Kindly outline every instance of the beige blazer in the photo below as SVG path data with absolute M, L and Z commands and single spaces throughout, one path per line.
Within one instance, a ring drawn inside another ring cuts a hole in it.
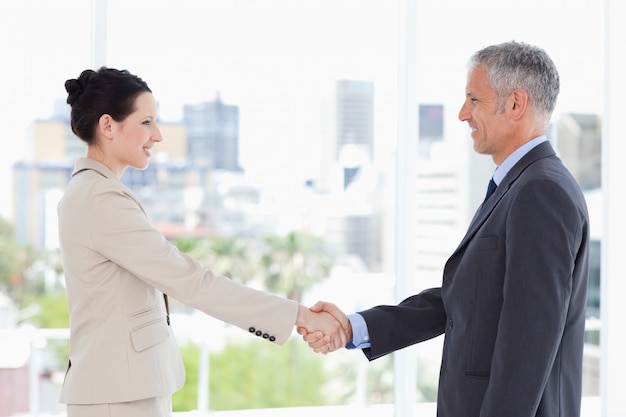
M 58 206 L 60 244 L 66 282 L 70 315 L 70 350 L 68 367 L 61 393 L 61 403 L 84 404 L 123 402 L 170 394 L 183 386 L 185 375 L 183 365 L 165 306 L 164 293 L 186 304 L 271 342 L 282 344 L 290 337 L 296 320 L 297 302 L 246 287 L 222 276 L 214 275 L 200 263 L 181 252 L 152 227 L 140 203 L 130 190 L 105 166 L 93 160 L 84 158 L 77 161 L 72 177 Z

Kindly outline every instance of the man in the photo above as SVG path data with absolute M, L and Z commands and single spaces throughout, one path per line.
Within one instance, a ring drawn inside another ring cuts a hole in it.
M 491 155 L 497 167 L 493 179 L 497 187 L 478 209 L 464 237 L 444 266 L 442 287 L 429 289 L 408 298 L 396 306 L 379 306 L 347 317 L 334 304 L 319 302 L 311 310 L 331 312 L 349 332 L 348 348 L 360 348 L 370 360 L 439 335 L 445 335 L 438 391 L 438 417 L 578 417 L 580 412 L 583 345 L 588 267 L 589 222 L 584 197 L 577 183 L 557 157 L 545 135 L 559 90 L 559 75 L 552 60 L 542 49 L 522 43 L 510 42 L 481 49 L 470 60 L 465 99 L 458 118 L 468 123 L 476 152 Z M 316 352 L 327 353 L 335 348 L 327 337 L 298 329 Z

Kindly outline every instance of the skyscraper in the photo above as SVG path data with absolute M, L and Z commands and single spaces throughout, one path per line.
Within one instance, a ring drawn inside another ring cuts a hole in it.
M 185 105 L 183 109 L 183 120 L 187 129 L 188 145 L 188 160 L 193 165 L 206 168 L 230 171 L 242 171 L 239 162 L 239 110 L 237 106 L 225 104 L 218 93 L 214 101 L 190 105 Z
M 337 205 L 334 212 L 327 219 L 327 238 L 340 254 L 357 257 L 369 271 L 380 271 L 382 267 L 382 258 L 381 213 L 377 199 L 379 183 L 373 163 L 374 159 L 374 83 L 368 81 L 344 80 L 335 81 L 335 125 L 334 146 L 328 156 L 332 159 L 332 165 L 340 169 L 332 171 L 340 174 L 339 182 L 331 181 L 339 187 L 331 186 L 331 192 L 339 192 L 338 199 L 344 202 Z
M 344 188 L 347 188 L 357 175 L 362 165 L 373 162 L 374 148 L 374 83 L 365 81 L 345 80 L 337 80 L 336 85 L 336 157 L 343 169 L 344 179 Z

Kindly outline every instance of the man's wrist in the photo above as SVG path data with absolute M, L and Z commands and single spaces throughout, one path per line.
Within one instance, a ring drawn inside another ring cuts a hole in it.
M 350 339 L 351 339 L 346 346 L 346 348 L 351 349 L 357 348 L 362 349 L 370 346 L 369 332 L 365 320 L 362 315 L 357 313 L 353 313 L 348 315 L 352 335 Z

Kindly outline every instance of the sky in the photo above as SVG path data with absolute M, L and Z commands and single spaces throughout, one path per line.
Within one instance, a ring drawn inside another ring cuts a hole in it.
M 240 106 L 241 163 L 249 174 L 281 185 L 316 175 L 326 138 L 332 133 L 332 98 L 334 81 L 345 78 L 375 82 L 376 146 L 392 153 L 395 136 L 395 122 L 397 58 L 397 3 L 389 0 L 144 0 L 108 0 L 107 66 L 129 69 L 147 81 L 159 102 L 161 121 L 178 121 L 183 104 L 213 100 L 218 91 L 225 102 Z M 466 61 L 474 50 L 511 39 L 540 45 L 551 55 L 560 71 L 562 87 L 557 112 L 600 113 L 602 108 L 603 18 L 602 2 L 583 0 L 527 0 L 523 4 L 489 0 L 461 0 L 433 1 L 417 0 L 417 95 L 420 102 L 445 104 L 445 118 L 453 123 L 464 95 Z M 78 76 L 83 69 L 93 67 L 91 52 L 91 2 L 83 0 L 8 0 L 0 3 L 0 51 L 3 57 L 0 69 L 0 124 L 3 134 L 0 161 L 1 216 L 12 217 L 11 164 L 28 156 L 29 130 L 33 120 L 50 117 L 54 101 L 65 100 L 64 80 Z M 450 130 L 462 136 L 464 130 Z

